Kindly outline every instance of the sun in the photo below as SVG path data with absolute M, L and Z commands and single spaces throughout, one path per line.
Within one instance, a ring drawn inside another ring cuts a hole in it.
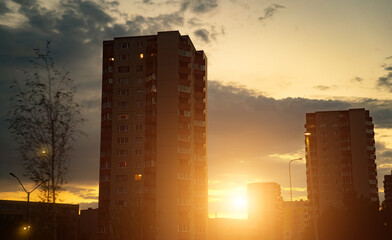
M 247 200 L 246 196 L 234 196 L 232 200 L 232 204 L 236 209 L 237 210 L 241 210 L 246 211 L 247 209 Z

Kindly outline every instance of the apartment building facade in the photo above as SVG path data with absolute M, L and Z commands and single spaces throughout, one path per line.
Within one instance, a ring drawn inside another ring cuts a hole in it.
M 250 233 L 250 239 L 259 240 L 283 240 L 283 199 L 281 195 L 281 189 L 279 184 L 274 182 L 267 182 L 265 183 L 250 183 L 247 185 L 248 199 L 248 218 Z
M 306 113 L 306 135 L 305 133 L 308 200 L 310 200 L 310 207 L 317 215 L 329 207 L 343 207 L 345 196 L 352 195 L 359 197 L 366 198 L 375 203 L 379 203 L 377 180 L 377 176 L 374 134 L 374 126 L 368 110 L 362 109 L 351 109 L 342 111 L 327 111 L 311 113 Z
M 300 201 L 283 201 L 283 230 L 284 234 L 283 240 L 300 240 L 305 230 L 305 229 L 309 222 L 309 205 L 308 201 L 298 200 Z
M 114 239 L 118 237 L 122 239 L 206 239 L 207 225 L 207 98 L 207 59 L 203 51 L 197 51 L 189 37 L 180 35 L 178 31 L 160 32 L 156 35 L 132 37 L 120 37 L 103 43 L 102 104 L 99 205 L 99 239 Z

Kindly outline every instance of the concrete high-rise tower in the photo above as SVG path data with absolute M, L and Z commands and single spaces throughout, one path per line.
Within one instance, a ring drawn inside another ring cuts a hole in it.
M 307 134 L 306 136 L 306 159 L 308 198 L 310 201 L 310 208 L 316 210 L 317 215 L 329 207 L 342 207 L 346 195 L 354 194 L 358 197 L 366 198 L 375 203 L 379 203 L 377 180 L 377 173 L 375 161 L 376 157 L 375 153 L 374 126 L 368 110 L 362 109 L 352 109 L 344 111 L 329 111 L 310 113 L 306 113 L 306 122 L 305 126 Z
M 283 200 L 281 194 L 281 189 L 279 184 L 274 182 L 269 182 L 265 183 L 249 183 L 247 187 L 248 197 L 248 219 L 251 239 L 270 240 L 283 240 L 283 211 L 282 213 Z
M 156 35 L 132 37 L 120 37 L 103 43 L 102 103 L 99 204 L 99 239 L 158 239 L 206 239 L 207 213 L 207 118 L 206 114 L 207 98 L 207 59 L 203 51 L 197 51 L 188 36 L 183 36 L 178 31 L 160 32 Z

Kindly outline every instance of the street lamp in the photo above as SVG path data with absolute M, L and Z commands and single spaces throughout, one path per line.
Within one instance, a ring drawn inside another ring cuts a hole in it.
M 25 192 L 26 192 L 27 196 L 27 217 L 26 215 L 27 221 L 27 226 L 22 229 L 26 230 L 30 230 L 29 214 L 29 210 L 30 194 L 33 192 L 44 183 L 48 181 L 47 180 L 43 181 L 39 184 L 32 190 L 28 192 L 22 183 L 16 175 L 11 172 L 9 174 L 13 177 L 17 179 L 20 184 Z
M 294 234 L 293 235 L 294 229 L 294 220 L 293 222 L 294 218 L 293 209 L 294 207 L 292 201 L 293 201 L 292 194 L 292 189 L 291 172 L 291 163 L 295 161 L 299 161 L 304 159 L 302 157 L 300 158 L 293 159 L 289 161 L 289 174 L 290 190 L 290 195 L 291 199 L 290 197 L 291 207 L 291 217 L 292 233 L 292 239 L 294 239 L 295 239 L 295 237 L 293 238 Z M 295 235 L 296 237 L 296 234 Z
M 314 199 L 309 199 L 309 202 L 312 203 L 313 216 L 314 226 L 315 236 L 315 240 L 318 240 L 318 228 L 316 216 L 315 194 L 314 184 L 312 180 L 313 173 L 311 176 L 309 183 L 310 181 L 311 191 L 313 196 L 311 197 Z M 309 132 L 305 132 L 304 135 L 305 135 L 305 139 L 307 155 L 307 160 L 308 166 L 310 170 L 309 172 L 313 171 L 312 170 L 312 164 L 310 150 L 310 142 L 309 137 L 310 139 L 311 133 Z
M 291 203 L 293 199 L 292 198 L 292 188 L 291 173 L 291 163 L 295 161 L 299 161 L 304 159 L 301 157 L 302 158 L 293 159 L 289 161 L 289 175 L 290 185 L 290 189 Z

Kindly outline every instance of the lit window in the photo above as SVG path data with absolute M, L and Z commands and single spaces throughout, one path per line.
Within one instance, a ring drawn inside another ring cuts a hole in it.
M 141 181 L 142 177 L 142 174 L 135 174 L 134 177 L 135 181 Z
M 118 114 L 118 120 L 125 120 L 129 119 L 129 114 Z
M 118 162 L 117 164 L 117 168 L 126 168 L 127 166 L 127 162 Z
M 108 59 L 110 60 L 108 61 L 114 61 L 114 58 L 112 57 Z
M 139 56 L 140 59 L 143 59 L 144 56 L 143 53 L 140 53 Z

